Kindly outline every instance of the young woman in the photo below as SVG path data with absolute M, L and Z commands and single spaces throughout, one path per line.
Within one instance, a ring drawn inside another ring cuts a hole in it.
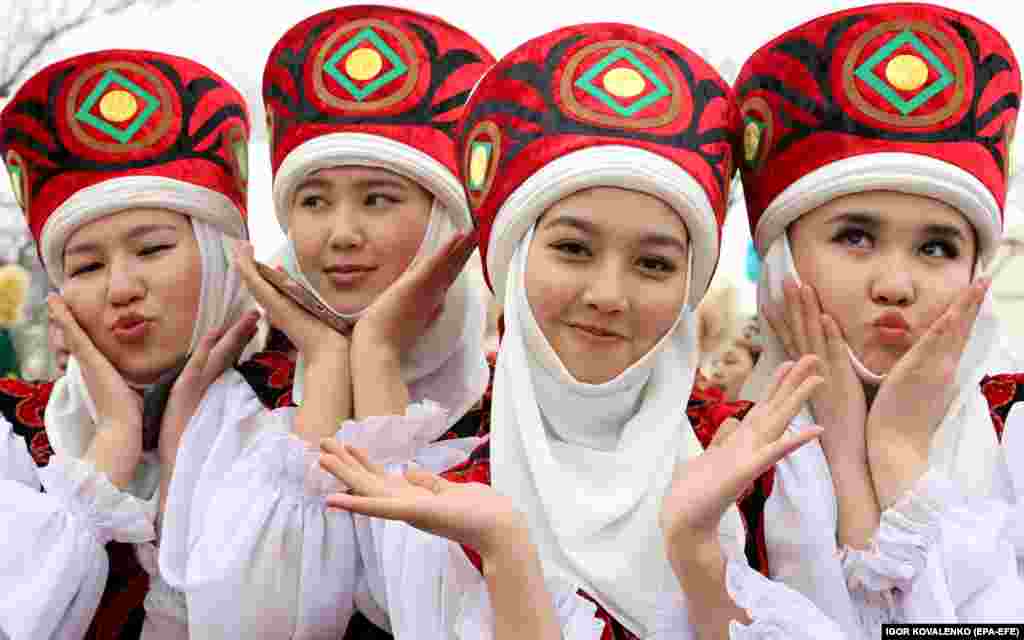
M 51 281 L 60 289 L 48 304 L 71 353 L 66 374 L 54 383 L 35 385 L 8 380 L 0 388 L 0 538 L 0 581 L 6 594 L 0 607 L 0 636 L 7 638 L 175 638 L 202 637 L 218 623 L 186 608 L 186 596 L 173 588 L 175 568 L 158 557 L 157 541 L 175 537 L 177 524 L 202 497 L 188 493 L 188 473 L 232 462 L 232 453 L 184 446 L 193 434 L 232 432 L 262 407 L 246 380 L 230 367 L 255 335 L 258 316 L 226 252 L 230 238 L 245 238 L 247 112 L 240 94 L 219 76 L 195 62 L 161 53 L 117 50 L 91 53 L 58 62 L 28 80 L 0 115 L 0 151 Z M 220 609 L 260 616 L 263 603 L 221 593 Z M 258 581 L 261 560 L 279 555 L 276 547 L 254 555 L 249 577 Z M 268 629 L 280 628 L 281 621 L 263 619 Z
M 785 460 L 748 500 L 762 507 L 769 574 L 802 591 L 851 634 L 878 637 L 880 623 L 891 621 L 991 621 L 1023 619 L 1024 591 L 1019 576 L 1022 468 L 1013 408 L 1020 398 L 1019 375 L 982 377 L 997 335 L 985 271 L 999 243 L 1020 88 L 1019 68 L 1007 43 L 993 28 L 970 16 L 935 6 L 899 4 L 852 9 L 813 20 L 769 42 L 745 64 L 737 81 L 738 100 L 745 120 L 743 176 L 752 233 L 765 264 L 758 294 L 767 341 L 742 397 L 755 398 L 780 360 L 811 352 L 820 356 L 826 381 L 790 428 L 798 432 L 812 420 L 826 429 L 820 439 Z
M 317 604 L 319 615 L 298 625 L 332 637 L 376 635 L 390 627 L 383 602 L 372 597 L 368 584 L 378 578 L 359 567 L 355 538 L 361 531 L 321 531 L 323 495 L 337 484 L 328 476 L 309 472 L 321 437 L 360 444 L 376 462 L 410 461 L 439 472 L 466 459 L 477 443 L 490 375 L 484 344 L 487 298 L 461 270 L 469 254 L 458 250 L 439 263 L 427 260 L 474 226 L 456 171 L 455 124 L 471 88 L 493 60 L 483 45 L 441 19 L 407 10 L 356 5 L 319 13 L 290 28 L 273 48 L 264 71 L 264 97 L 270 138 L 275 212 L 289 239 L 282 256 L 286 272 L 307 290 L 325 312 L 355 327 L 345 336 L 303 312 L 261 278 L 247 250 L 238 257 L 247 284 L 275 326 L 287 335 L 298 354 L 292 381 L 290 359 L 278 351 L 255 355 L 248 367 L 273 371 L 279 409 L 261 416 L 242 462 L 208 492 L 204 478 L 197 478 L 197 493 L 212 494 L 202 530 L 193 533 L 185 588 L 206 607 L 217 608 L 216 593 L 251 589 L 242 567 L 267 538 L 296 540 L 306 563 L 315 563 L 317 552 L 348 560 L 346 571 L 334 570 L 330 590 L 302 576 L 300 563 L 276 565 L 285 598 Z M 423 409 L 413 410 L 400 431 L 378 417 L 362 388 L 376 386 L 396 371 L 414 403 L 445 410 L 446 420 L 428 420 Z M 437 293 L 444 294 L 443 308 L 419 325 L 416 318 L 381 319 L 398 298 L 419 309 Z M 259 631 L 240 622 L 233 635 Z M 247 535 L 237 535 L 239 521 L 246 522 Z M 444 284 L 430 279 L 440 273 Z
M 396 637 L 638 638 L 664 627 L 667 634 L 692 632 L 685 604 L 675 598 L 659 624 L 658 599 L 680 591 L 676 575 L 686 574 L 701 601 L 690 612 L 704 637 L 728 633 L 729 621 L 754 622 L 753 634 L 790 627 L 788 616 L 798 617 L 814 633 L 835 630 L 803 599 L 749 571 L 742 559 L 739 515 L 729 506 L 750 474 L 816 434 L 779 440 L 787 410 L 755 415 L 743 434 L 757 434 L 756 442 L 729 439 L 723 455 L 737 458 L 725 490 L 704 503 L 693 500 L 687 480 L 679 480 L 658 524 L 677 467 L 698 456 L 702 448 L 685 417 L 687 392 L 697 368 L 695 307 L 712 277 L 729 177 L 735 114 L 726 85 L 703 60 L 665 36 L 621 24 L 590 24 L 561 29 L 524 44 L 496 64 L 476 87 L 459 130 L 464 185 L 478 221 L 487 277 L 504 309 L 505 330 L 497 360 L 489 441 L 444 478 L 402 465 L 376 466 L 355 448 L 325 440 L 321 464 L 345 483 L 351 493 L 331 496 L 327 504 L 382 519 L 357 516 L 363 562 L 381 578 L 370 585 L 377 602 L 386 602 Z M 393 377 L 356 392 L 388 415 L 391 427 L 401 429 L 409 395 Z M 821 381 L 810 376 L 813 357 L 788 370 L 771 402 L 790 396 L 793 408 Z M 719 540 L 719 520 L 730 559 L 729 580 L 736 604 L 725 590 L 726 568 Z M 465 545 L 463 549 L 393 520 L 402 520 Z M 760 605 L 776 597 L 791 605 L 786 607 Z

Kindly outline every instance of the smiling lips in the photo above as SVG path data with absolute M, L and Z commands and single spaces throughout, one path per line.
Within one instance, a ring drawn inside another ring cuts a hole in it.
M 323 270 L 332 283 L 338 286 L 350 286 L 357 283 L 363 279 L 369 274 L 376 270 L 376 266 L 357 264 L 335 264 Z
M 617 342 L 625 339 L 624 335 L 596 326 L 587 324 L 575 323 L 569 323 L 569 326 L 577 330 L 582 335 L 591 339 L 602 342 Z

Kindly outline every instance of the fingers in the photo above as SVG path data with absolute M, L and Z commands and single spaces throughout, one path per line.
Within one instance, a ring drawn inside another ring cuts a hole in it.
M 720 425 L 711 442 L 709 447 L 714 447 L 723 446 L 732 436 L 741 425 L 740 421 L 735 418 L 728 418 Z
M 768 303 L 762 307 L 762 313 L 767 321 L 772 331 L 780 342 L 787 357 L 794 358 L 798 356 L 797 350 L 790 333 L 789 328 L 783 318 L 779 305 L 772 303 Z
M 809 348 L 807 341 L 807 328 L 803 314 L 802 287 L 791 278 L 786 278 L 783 287 L 785 305 L 784 310 L 793 344 L 797 351 L 791 357 L 798 357 L 808 352 Z
M 255 260 L 252 246 L 249 242 L 236 241 L 233 248 L 233 253 L 235 264 L 247 287 L 260 306 L 264 308 L 271 323 L 280 328 L 287 334 L 291 324 L 289 320 L 296 317 L 296 313 L 307 314 L 304 310 L 281 293 L 260 273 Z
M 763 393 L 757 405 L 767 405 L 777 393 L 780 386 L 794 365 L 790 360 L 779 365 L 776 369 L 773 375 L 770 383 L 768 387 Z
M 78 323 L 67 304 L 62 297 L 56 294 L 50 294 L 47 298 L 48 309 L 51 316 L 64 333 L 65 341 L 70 352 L 84 365 L 99 353 L 89 337 Z
M 356 494 L 366 496 L 373 496 L 378 494 L 378 484 L 376 478 L 365 469 L 345 448 L 341 446 L 336 453 L 326 454 L 321 454 L 319 461 L 321 468 L 330 473 L 340 480 Z
M 405 472 L 406 479 L 412 484 L 425 489 L 435 494 L 440 494 L 447 488 L 448 482 L 439 476 L 421 469 L 410 469 Z
M 207 366 L 203 368 L 207 373 L 207 378 L 211 381 L 220 376 L 223 372 L 236 364 L 249 343 L 255 336 L 258 331 L 258 324 L 262 314 L 256 310 L 251 310 L 244 314 L 227 330 L 222 329 L 212 345 Z M 210 334 L 216 335 L 217 331 Z
M 413 516 L 413 512 L 407 500 L 396 498 L 376 498 L 339 493 L 329 495 L 326 499 L 326 503 L 329 508 L 339 509 L 368 516 L 392 520 L 399 520 L 408 522 Z
M 826 358 L 827 350 L 824 332 L 821 321 L 821 312 L 820 303 L 814 289 L 809 285 L 804 285 L 800 290 L 801 305 L 803 313 L 803 320 L 806 333 L 806 338 L 810 352 L 815 354 L 822 358 Z
M 789 432 L 762 448 L 758 453 L 758 461 L 749 480 L 755 479 L 793 452 L 810 442 L 820 437 L 824 430 L 819 426 L 815 425 L 805 429 L 798 433 Z
M 370 460 L 367 453 L 362 449 L 349 445 L 344 445 L 345 450 L 368 471 L 375 474 L 380 475 L 387 473 L 386 469 Z M 334 444 L 334 439 L 327 439 Z

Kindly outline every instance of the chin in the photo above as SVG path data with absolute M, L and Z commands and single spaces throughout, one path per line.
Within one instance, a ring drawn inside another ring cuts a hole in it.
M 128 359 L 115 365 L 118 371 L 129 384 L 140 385 L 148 385 L 157 382 L 166 372 L 170 370 L 185 357 L 184 353 L 175 359 L 134 358 Z

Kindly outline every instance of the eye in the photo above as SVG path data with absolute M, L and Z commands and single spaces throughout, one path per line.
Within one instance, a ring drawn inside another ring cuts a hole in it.
M 645 270 L 666 273 L 672 273 L 676 271 L 675 264 L 664 258 L 657 256 L 647 256 L 639 259 L 638 263 L 641 268 Z
M 318 194 L 308 194 L 301 197 L 299 203 L 300 207 L 311 210 L 318 210 L 326 207 L 328 204 L 327 200 Z
M 139 256 L 148 256 L 157 254 L 167 250 L 173 249 L 175 245 L 171 244 L 159 244 L 146 247 L 139 251 Z
M 944 258 L 952 260 L 958 258 L 960 253 L 957 247 L 951 243 L 943 240 L 935 240 L 925 243 L 920 250 L 926 257 L 935 258 Z
M 69 272 L 68 277 L 71 278 L 77 277 L 100 269 L 103 265 L 99 262 L 91 262 L 76 267 Z
M 837 233 L 833 240 L 835 242 L 859 249 L 867 249 L 873 247 L 873 238 L 869 233 L 862 229 L 856 228 L 844 228 Z
M 391 194 L 383 193 L 370 193 L 365 197 L 364 206 L 372 208 L 381 208 L 393 205 L 402 201 Z
M 591 255 L 589 248 L 582 242 L 571 240 L 554 243 L 550 246 L 557 251 L 569 257 L 586 257 Z

